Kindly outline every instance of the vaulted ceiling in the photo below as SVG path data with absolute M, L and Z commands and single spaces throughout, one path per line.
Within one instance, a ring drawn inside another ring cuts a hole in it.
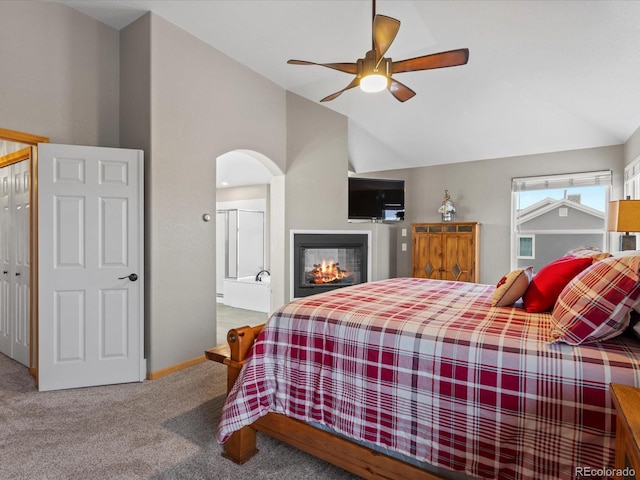
M 396 60 L 465 47 L 471 50 L 468 65 L 394 75 L 396 79 L 413 89 L 418 95 L 401 104 L 387 91 L 368 95 L 355 87 L 325 105 L 349 117 L 350 164 L 359 172 L 366 172 L 622 144 L 640 125 L 640 2 L 615 0 L 517 1 L 492 0 L 422 1 L 379 0 L 376 12 L 401 20 L 400 30 L 386 56 Z M 129 0 L 58 0 L 119 29 L 150 10 L 286 89 L 314 101 L 345 87 L 353 76 L 318 66 L 298 66 L 285 63 L 292 58 L 319 62 L 353 62 L 371 48 L 371 2 L 363 0 L 215 0 L 211 1 Z

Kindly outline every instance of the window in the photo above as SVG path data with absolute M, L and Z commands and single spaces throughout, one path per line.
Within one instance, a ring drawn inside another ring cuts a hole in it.
M 518 248 L 517 259 L 535 259 L 535 235 L 518 235 Z
M 628 197 L 635 200 L 640 199 L 640 157 L 639 157 L 626 167 L 624 173 L 624 198 Z
M 604 250 L 608 249 L 608 236 L 606 232 L 606 212 L 611 190 L 611 170 L 570 174 L 515 178 L 512 181 L 512 250 L 511 259 L 512 269 L 532 265 L 535 273 L 543 266 L 553 260 L 562 256 L 570 249 L 582 246 L 591 246 Z

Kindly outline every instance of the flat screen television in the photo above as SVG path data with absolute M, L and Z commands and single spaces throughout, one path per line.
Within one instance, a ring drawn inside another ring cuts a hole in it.
M 388 222 L 404 220 L 404 180 L 349 177 L 348 202 L 348 220 L 368 220 Z

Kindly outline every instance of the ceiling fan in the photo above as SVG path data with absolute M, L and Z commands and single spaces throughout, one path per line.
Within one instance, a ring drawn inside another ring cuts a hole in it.
M 286 63 L 297 65 L 316 65 L 326 67 L 357 76 L 343 89 L 320 100 L 324 102 L 333 100 L 349 89 L 359 86 L 364 92 L 377 92 L 387 88 L 395 98 L 401 102 L 408 100 L 416 94 L 412 89 L 392 78 L 393 74 L 463 65 L 467 63 L 470 51 L 466 48 L 431 54 L 404 60 L 394 61 L 384 56 L 398 33 L 400 26 L 400 21 L 387 16 L 376 14 L 376 1 L 372 0 L 372 49 L 354 63 L 317 63 L 308 61 L 291 59 Z

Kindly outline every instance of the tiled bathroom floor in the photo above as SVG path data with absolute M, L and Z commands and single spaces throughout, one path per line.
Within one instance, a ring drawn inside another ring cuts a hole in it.
M 217 345 L 226 344 L 226 336 L 229 329 L 248 325 L 252 326 L 266 322 L 268 315 L 267 313 L 259 312 L 231 307 L 218 303 L 217 306 Z

